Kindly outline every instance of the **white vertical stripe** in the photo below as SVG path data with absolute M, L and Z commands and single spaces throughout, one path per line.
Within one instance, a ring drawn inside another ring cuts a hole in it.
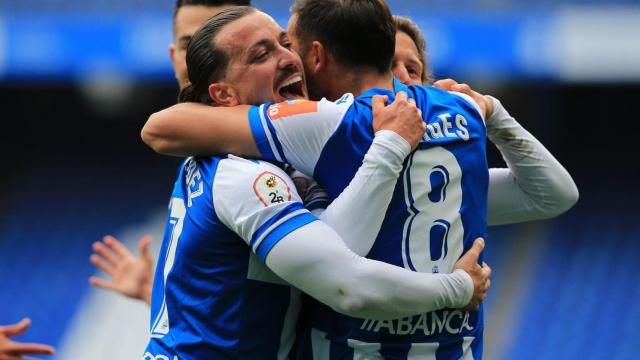
M 312 327 L 311 332 L 311 338 L 313 357 L 314 360 L 330 360 L 330 341 L 326 337 L 326 333 L 323 332 Z
M 277 356 L 277 360 L 287 360 L 294 343 L 296 335 L 296 326 L 301 306 L 301 294 L 299 290 L 293 287 L 290 287 L 290 301 L 285 316 L 280 342 L 280 347 Z
M 348 345 L 354 349 L 354 353 L 353 360 L 384 360 L 380 353 L 381 345 L 380 343 L 368 343 L 352 339 L 348 339 Z
M 436 360 L 436 353 L 439 347 L 439 343 L 413 343 L 406 360 Z
M 267 121 L 272 121 L 264 117 L 264 115 L 265 109 L 263 108 L 267 105 L 264 104 L 260 106 L 259 112 L 262 125 L 269 142 L 269 145 L 277 161 L 283 162 L 282 158 L 281 158 L 277 148 L 271 134 Z
M 476 337 L 464 337 L 462 348 L 463 352 L 463 356 L 462 356 L 461 360 L 474 360 L 473 355 L 472 348 L 471 350 L 471 345 L 475 338 Z

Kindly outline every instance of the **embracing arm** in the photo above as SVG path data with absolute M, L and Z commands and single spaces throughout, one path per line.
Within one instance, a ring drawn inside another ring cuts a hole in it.
M 161 154 L 177 156 L 224 154 L 230 153 L 241 156 L 261 157 L 257 148 L 247 119 L 250 106 L 222 107 L 216 107 L 195 103 L 180 103 L 151 115 L 141 131 L 142 140 L 155 151 Z
M 450 274 L 435 274 L 414 272 L 392 265 L 360 257 L 348 249 L 337 234 L 328 226 L 319 221 L 315 221 L 288 234 L 273 247 L 266 258 L 266 263 L 269 268 L 286 281 L 337 311 L 350 316 L 377 319 L 392 319 L 440 309 L 447 307 L 460 308 L 472 302 L 471 307 L 475 307 L 482 300 L 487 289 L 490 270 L 477 264 L 477 257 L 482 249 L 481 244 L 477 243 L 459 262 L 466 261 L 474 267 L 470 270 L 456 270 Z M 476 285 L 476 277 L 484 279 Z
M 566 211 L 576 203 L 579 195 L 577 187 L 569 173 L 541 143 L 527 131 L 508 113 L 497 99 L 493 99 L 495 109 L 487 121 L 487 134 L 489 138 L 497 147 L 508 165 L 508 169 L 490 169 L 490 179 L 488 199 L 488 219 L 489 225 L 497 225 L 544 219 L 556 216 Z
M 511 117 L 498 100 L 489 96 L 485 96 L 474 91 L 466 84 L 458 84 L 454 79 L 436 81 L 435 86 L 448 91 L 456 91 L 470 96 L 479 104 L 483 104 L 487 114 L 487 136 L 497 146 L 509 168 L 490 169 L 488 200 L 488 225 L 499 225 L 544 219 L 556 216 L 566 211 L 576 203 L 579 196 L 577 186 L 567 171 L 542 144 Z
M 342 237 L 349 248 L 357 254 L 362 256 L 366 255 L 374 244 L 383 221 L 405 158 L 417 145 L 425 131 L 425 126 L 420 113 L 413 103 L 407 101 L 406 93 L 400 92 L 390 106 L 384 107 L 384 97 L 373 97 L 372 104 L 374 129 L 378 130 L 361 166 L 349 184 L 324 212 L 319 214 L 319 218 L 334 229 Z

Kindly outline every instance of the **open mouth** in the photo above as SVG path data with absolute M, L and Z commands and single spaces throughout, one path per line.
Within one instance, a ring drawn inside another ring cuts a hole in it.
M 303 87 L 302 75 L 294 75 L 285 81 L 280 87 L 277 93 L 283 98 L 288 100 L 295 99 L 306 98 Z

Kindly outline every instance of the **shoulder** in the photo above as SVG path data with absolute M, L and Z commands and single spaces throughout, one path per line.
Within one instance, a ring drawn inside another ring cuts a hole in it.
M 298 198 L 293 182 L 283 169 L 269 162 L 247 159 L 230 155 L 225 159 L 220 160 L 213 186 L 215 198 L 234 201 L 251 200 L 257 204 L 267 207 L 287 201 L 291 201 Z
M 436 104 L 457 107 L 463 107 L 464 109 L 473 113 L 477 113 L 478 117 L 484 121 L 480 107 L 471 96 L 462 93 L 445 91 L 432 86 L 427 86 L 413 85 L 410 87 L 416 93 L 429 99 L 428 104 Z
M 264 117 L 272 121 L 293 118 L 324 118 L 328 120 L 334 120 L 337 115 L 344 114 L 354 102 L 354 96 L 348 93 L 344 95 L 339 99 L 335 101 L 330 101 L 324 98 L 319 101 L 305 100 L 292 100 L 279 103 L 270 104 L 266 104 L 261 107 Z

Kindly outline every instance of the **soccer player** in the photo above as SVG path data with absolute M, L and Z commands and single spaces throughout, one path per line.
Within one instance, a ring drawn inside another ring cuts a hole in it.
M 375 95 L 385 95 L 392 99 L 397 91 L 406 91 L 421 110 L 428 127 L 418 149 L 407 159 L 384 222 L 377 238 L 349 245 L 356 253 L 414 271 L 449 274 L 462 254 L 470 248 L 475 238 L 486 232 L 486 200 L 488 176 L 485 154 L 485 132 L 482 113 L 491 112 L 468 97 L 425 87 L 408 88 L 393 79 L 390 70 L 394 49 L 395 25 L 385 2 L 371 1 L 296 1 L 289 30 L 294 46 L 302 56 L 312 97 L 317 98 L 322 94 L 335 101 L 265 104 L 259 107 L 207 108 L 214 121 L 201 122 L 195 106 L 178 106 L 152 116 L 142 134 L 148 142 L 156 130 L 174 134 L 172 138 L 161 140 L 181 151 L 196 153 L 204 148 L 263 157 L 268 160 L 287 162 L 308 175 L 313 175 L 333 199 L 343 191 L 362 162 L 366 150 L 373 140 L 371 98 Z M 381 341 L 370 341 L 389 334 L 380 333 L 384 328 L 374 324 L 373 331 L 361 330 L 362 320 L 340 314 L 316 302 L 312 312 L 313 346 L 322 353 L 367 355 L 361 351 L 376 349 Z M 422 349 L 425 354 L 439 347 L 451 353 L 477 352 L 481 342 L 482 316 L 478 311 L 441 310 L 422 320 L 425 324 L 436 320 L 448 326 L 440 328 L 445 337 L 421 331 L 406 337 L 389 339 L 395 355 L 407 354 L 413 342 L 431 342 L 434 346 Z M 238 104 L 228 95 L 241 91 L 251 78 L 243 72 L 240 66 L 238 77 L 223 86 L 212 86 L 205 78 L 192 85 L 202 93 L 217 96 L 229 106 Z M 292 94 L 303 95 L 304 77 L 265 80 L 264 93 L 273 93 L 276 98 Z M 257 42 L 250 46 L 248 52 L 243 53 L 245 66 L 270 59 L 274 51 L 274 45 Z M 190 49 L 187 57 L 189 73 L 195 64 L 204 64 L 215 74 L 224 73 L 224 59 L 203 57 Z M 173 118 L 184 109 L 183 114 L 198 120 L 183 126 L 176 121 L 163 121 L 165 117 Z M 334 226 L 338 233 L 349 230 L 348 226 Z M 198 134 L 195 138 L 183 137 L 185 131 Z M 485 107 L 492 105 L 488 99 L 479 98 Z M 422 329 L 411 322 L 409 332 Z M 247 38 L 234 33 L 235 42 Z M 353 217 L 351 223 L 359 223 L 358 217 Z
M 183 104 L 153 115 L 143 130 L 143 138 L 159 152 L 173 154 L 203 154 L 230 151 L 247 155 L 287 161 L 317 179 L 333 198 L 342 190 L 362 158 L 363 150 L 372 138 L 367 110 L 368 97 L 376 93 L 394 94 L 390 90 L 406 89 L 388 76 L 395 35 L 393 21 L 384 3 L 377 1 L 344 1 L 299 1 L 295 4 L 289 32 L 304 60 L 312 94 L 338 100 L 333 103 L 322 99 L 315 107 L 293 107 L 288 104 L 264 105 L 258 108 L 216 109 Z M 486 176 L 478 168 L 485 166 L 477 148 L 462 154 L 471 145 L 481 146 L 483 136 L 481 123 L 472 102 L 430 88 L 410 87 L 409 94 L 416 98 L 430 127 L 420 148 L 406 164 L 380 235 L 374 244 L 348 244 L 355 252 L 411 269 L 447 272 L 450 264 L 470 243 L 468 236 L 475 231 L 483 231 L 483 221 L 468 221 L 470 214 L 484 214 L 482 207 Z M 342 358 L 421 357 L 456 358 L 467 356 L 481 357 L 482 316 L 477 312 L 442 311 L 389 322 L 349 319 L 317 305 L 314 313 L 314 355 L 319 358 L 331 357 Z M 501 199 L 500 219 L 508 222 L 523 216 L 527 212 L 519 208 L 521 197 Z M 488 113 L 492 118 L 509 116 L 497 101 L 475 94 L 478 103 L 497 107 Z M 283 92 L 294 91 L 301 85 L 291 83 Z M 522 148 L 525 156 L 536 156 L 535 152 Z M 359 98 L 340 95 L 348 90 Z M 378 85 L 389 90 L 366 90 Z M 534 217 L 545 212 L 533 209 Z M 453 101 L 446 105 L 439 102 Z
M 459 307 L 466 304 L 473 290 L 471 307 L 476 307 L 488 286 L 488 269 L 476 264 L 483 242 L 476 241 L 472 249 L 455 265 L 468 270 L 445 274 L 423 274 L 359 257 L 346 248 L 338 235 L 303 208 L 294 186 L 283 170 L 272 164 L 229 156 L 187 159 L 182 167 L 172 195 L 169 219 L 154 282 L 152 305 L 152 336 L 144 359 L 173 358 L 215 359 L 220 358 L 257 359 L 286 358 L 291 346 L 297 308 L 297 292 L 289 283 L 342 313 L 384 319 L 449 306 Z M 222 106 L 265 101 L 271 98 L 299 99 L 306 94 L 300 58 L 291 49 L 286 35 L 270 17 L 248 6 L 225 11 L 210 19 L 191 41 L 187 57 L 189 77 L 194 83 L 182 90 L 181 98 Z M 349 233 L 374 238 L 387 207 L 381 199 L 389 200 L 406 155 L 419 143 L 425 128 L 418 110 L 399 93 L 397 100 L 386 109 L 381 98 L 373 99 L 375 137 L 356 175 L 332 205 L 334 214 L 349 214 L 347 207 L 360 213 L 359 220 L 369 226 L 354 226 Z M 297 89 L 288 87 L 295 82 L 303 82 Z M 201 62 L 189 61 L 193 53 Z M 288 105 L 306 104 L 295 100 Z M 368 203 L 373 209 L 362 210 Z
M 395 76 L 398 80 L 406 85 L 427 85 L 433 83 L 434 79 L 432 70 L 426 55 L 426 41 L 417 25 L 409 19 L 405 17 L 394 15 L 394 21 L 396 26 L 396 30 L 395 52 L 392 61 L 392 70 Z
M 16 324 L 4 326 L 0 326 L 0 360 L 14 360 L 25 359 L 25 355 L 52 355 L 55 353 L 55 349 L 48 345 L 33 343 L 24 343 L 12 341 L 10 338 L 14 336 L 18 336 L 22 334 L 27 330 L 31 323 L 30 319 L 26 318 Z
M 489 170 L 490 177 L 488 199 L 488 225 L 501 225 L 550 218 L 566 211 L 576 203 L 579 195 L 576 185 L 568 172 L 540 142 L 507 113 L 497 99 L 493 99 L 495 105 L 493 114 L 486 119 L 487 137 L 497 147 L 509 168 L 493 168 Z M 425 53 L 426 42 L 418 26 L 409 19 L 401 16 L 393 16 L 397 28 L 395 51 L 392 63 L 392 71 L 397 79 L 407 85 L 433 84 L 433 73 Z M 475 98 L 479 96 L 465 84 L 459 84 L 451 79 L 436 81 L 433 85 L 445 90 L 465 93 Z
M 94 253 L 90 258 L 91 262 L 109 276 L 108 281 L 96 276 L 89 277 L 90 284 L 101 288 L 119 293 L 125 296 L 140 300 L 150 304 L 153 275 L 153 257 L 149 252 L 149 245 L 152 240 L 151 236 L 145 236 L 139 240 L 138 245 L 141 257 L 135 257 L 122 243 L 112 236 L 105 236 L 102 242 L 94 242 L 93 247 Z M 234 6 L 250 5 L 251 0 L 177 0 L 173 12 L 173 42 L 169 46 L 169 55 L 177 82 L 181 90 L 188 82 L 188 77 L 185 58 L 187 46 L 192 36 L 202 25 L 208 19 L 221 11 Z

